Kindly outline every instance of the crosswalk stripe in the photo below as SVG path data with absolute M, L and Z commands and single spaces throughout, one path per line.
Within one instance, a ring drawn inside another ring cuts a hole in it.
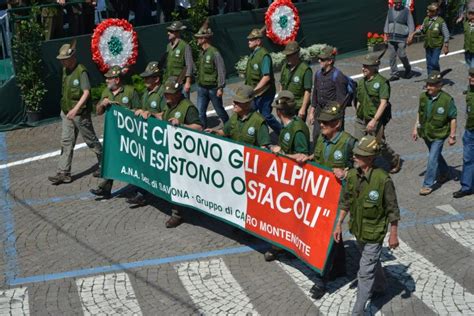
M 183 285 L 193 301 L 198 308 L 200 313 L 207 315 L 225 314 L 254 315 L 258 314 L 244 291 L 232 275 L 222 258 L 218 258 L 206 261 L 198 261 L 186 262 L 179 264 L 174 267 Z
M 453 222 L 434 225 L 437 229 L 446 235 L 450 237 L 462 245 L 467 248 L 472 252 L 474 252 L 474 219 L 469 219 L 471 220 L 466 220 L 458 222 Z
M 76 281 L 84 315 L 142 315 L 142 313 L 134 292 L 131 282 L 127 274 L 123 273 L 114 273 L 78 279 Z
M 21 288 L 16 288 L 0 291 L 0 315 L 30 315 L 29 308 L 28 291 L 26 287 L 19 287 Z

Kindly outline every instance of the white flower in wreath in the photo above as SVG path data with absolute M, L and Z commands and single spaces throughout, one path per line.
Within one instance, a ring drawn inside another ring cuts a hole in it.
M 152 101 L 150 104 L 151 108 L 155 109 L 157 106 L 157 102 L 156 101 Z
M 340 150 L 336 150 L 333 155 L 335 160 L 341 160 L 343 156 L 342 152 Z
M 105 64 L 110 65 L 108 66 L 118 65 L 122 67 L 127 64 L 128 59 L 132 56 L 134 44 L 133 43 L 133 34 L 131 31 L 127 31 L 123 28 L 118 26 L 110 26 L 103 32 L 100 38 L 99 43 L 99 50 L 103 60 Z
M 249 127 L 247 131 L 248 135 L 252 136 L 255 135 L 255 128 L 253 127 Z
M 377 191 L 373 190 L 371 191 L 370 191 L 369 195 L 369 199 L 372 201 L 377 201 L 379 197 L 379 193 Z
M 174 116 L 177 120 L 178 119 L 181 117 L 181 112 L 176 112 Z
M 299 76 L 295 76 L 293 80 L 295 83 L 299 83 L 300 81 L 300 80 Z
M 122 98 L 122 103 L 124 104 L 128 104 L 129 102 L 129 98 L 125 96 Z
M 381 83 L 377 82 L 373 84 L 373 88 L 375 89 L 379 89 L 380 88 L 380 84 Z
M 437 113 L 441 115 L 444 114 L 445 111 L 443 107 L 438 107 L 437 112 Z
M 286 39 L 286 38 L 290 37 L 295 27 L 296 22 L 295 19 L 295 15 L 293 11 L 290 7 L 285 5 L 280 5 L 271 16 L 271 22 L 273 31 L 276 35 L 282 39 Z
M 290 139 L 290 133 L 288 132 L 286 132 L 284 136 L 284 139 L 287 143 Z
M 78 85 L 79 87 L 79 81 L 80 80 L 77 79 L 73 80 L 73 86 L 77 87 Z

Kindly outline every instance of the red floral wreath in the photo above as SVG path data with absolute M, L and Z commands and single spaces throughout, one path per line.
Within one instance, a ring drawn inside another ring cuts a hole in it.
M 114 26 L 124 29 L 124 31 L 132 33 L 132 42 L 133 48 L 131 54 L 127 60 L 125 65 L 119 65 L 123 67 L 135 64 L 137 59 L 138 53 L 138 41 L 136 32 L 133 30 L 133 26 L 127 21 L 123 19 L 107 19 L 102 22 L 96 27 L 92 36 L 91 45 L 92 58 L 94 62 L 99 66 L 100 71 L 105 72 L 113 65 L 105 62 L 99 47 L 100 39 L 103 34 L 109 27 Z
M 293 3 L 289 0 L 277 0 L 271 4 L 267 10 L 265 15 L 266 35 L 275 43 L 281 45 L 285 45 L 289 42 L 295 40 L 300 26 L 300 20 L 297 9 Z M 279 7 L 287 7 L 293 12 L 294 25 L 289 35 L 283 38 L 274 30 L 272 22 L 272 17 Z

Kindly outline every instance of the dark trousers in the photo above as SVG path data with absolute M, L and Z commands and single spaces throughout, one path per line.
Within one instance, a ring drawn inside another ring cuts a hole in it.
M 267 92 L 261 96 L 255 97 L 254 102 L 255 109 L 256 109 L 262 114 L 265 119 L 268 126 L 272 128 L 273 131 L 277 134 L 279 134 L 282 128 L 281 124 L 277 120 L 272 113 L 272 104 L 274 99 L 275 93 L 271 93 Z
M 338 243 L 334 242 L 329 255 L 327 264 L 327 268 L 324 275 L 320 275 L 314 279 L 315 285 L 321 289 L 325 289 L 325 284 L 328 279 L 346 274 L 346 261 L 344 244 L 342 240 Z

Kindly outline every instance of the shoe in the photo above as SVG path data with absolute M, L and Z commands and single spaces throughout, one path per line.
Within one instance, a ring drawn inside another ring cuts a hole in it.
M 393 174 L 398 173 L 401 169 L 401 160 L 400 155 L 396 154 L 395 156 L 396 158 L 396 162 L 392 167 L 389 172 L 389 173 Z
M 356 289 L 358 286 L 358 279 L 354 280 L 350 285 L 349 288 L 352 289 Z
M 310 290 L 311 295 L 312 293 L 312 298 L 317 300 L 323 297 L 326 292 L 326 290 L 325 289 L 320 287 L 315 284 L 314 284 Z
M 278 254 L 282 251 L 279 249 L 275 249 L 273 248 L 264 253 L 264 257 L 265 261 L 270 262 L 275 260 L 278 256 Z
M 47 179 L 52 182 L 53 185 L 58 185 L 64 183 L 71 183 L 72 181 L 70 174 L 62 173 L 58 173 L 54 176 L 47 177 L 49 178 Z
M 126 200 L 127 203 L 139 206 L 145 206 L 147 203 L 146 199 L 144 195 L 140 193 L 137 193 L 135 196 L 131 197 Z
M 461 93 L 464 95 L 467 95 L 468 91 L 469 90 L 465 90 Z
M 412 73 L 411 69 L 407 70 L 405 70 L 403 77 L 406 79 L 411 79 L 413 76 L 413 71 Z
M 110 198 L 111 196 L 111 191 L 107 190 L 104 189 L 99 187 L 100 188 L 94 189 L 90 189 L 90 193 L 97 196 L 101 196 L 105 198 Z
M 433 190 L 432 188 L 426 187 L 422 187 L 419 192 L 419 195 L 425 196 L 431 194 Z
M 454 192 L 453 194 L 453 198 L 461 198 L 465 196 L 467 196 L 473 194 L 473 192 L 459 190 L 459 191 Z
M 182 224 L 182 219 L 178 217 L 172 216 L 171 216 L 165 224 L 166 226 L 166 228 L 174 228 Z
M 371 300 L 375 300 L 383 297 L 384 295 L 385 297 L 385 291 L 375 291 L 373 292 L 372 292 L 371 296 Z
M 96 178 L 100 178 L 101 176 L 101 168 L 96 169 L 93 173 L 92 176 Z
M 438 184 L 443 184 L 449 181 L 451 178 L 449 174 L 445 174 L 438 176 L 437 180 Z
M 389 79 L 389 81 L 396 81 L 400 79 L 400 77 L 396 75 L 392 75 Z

